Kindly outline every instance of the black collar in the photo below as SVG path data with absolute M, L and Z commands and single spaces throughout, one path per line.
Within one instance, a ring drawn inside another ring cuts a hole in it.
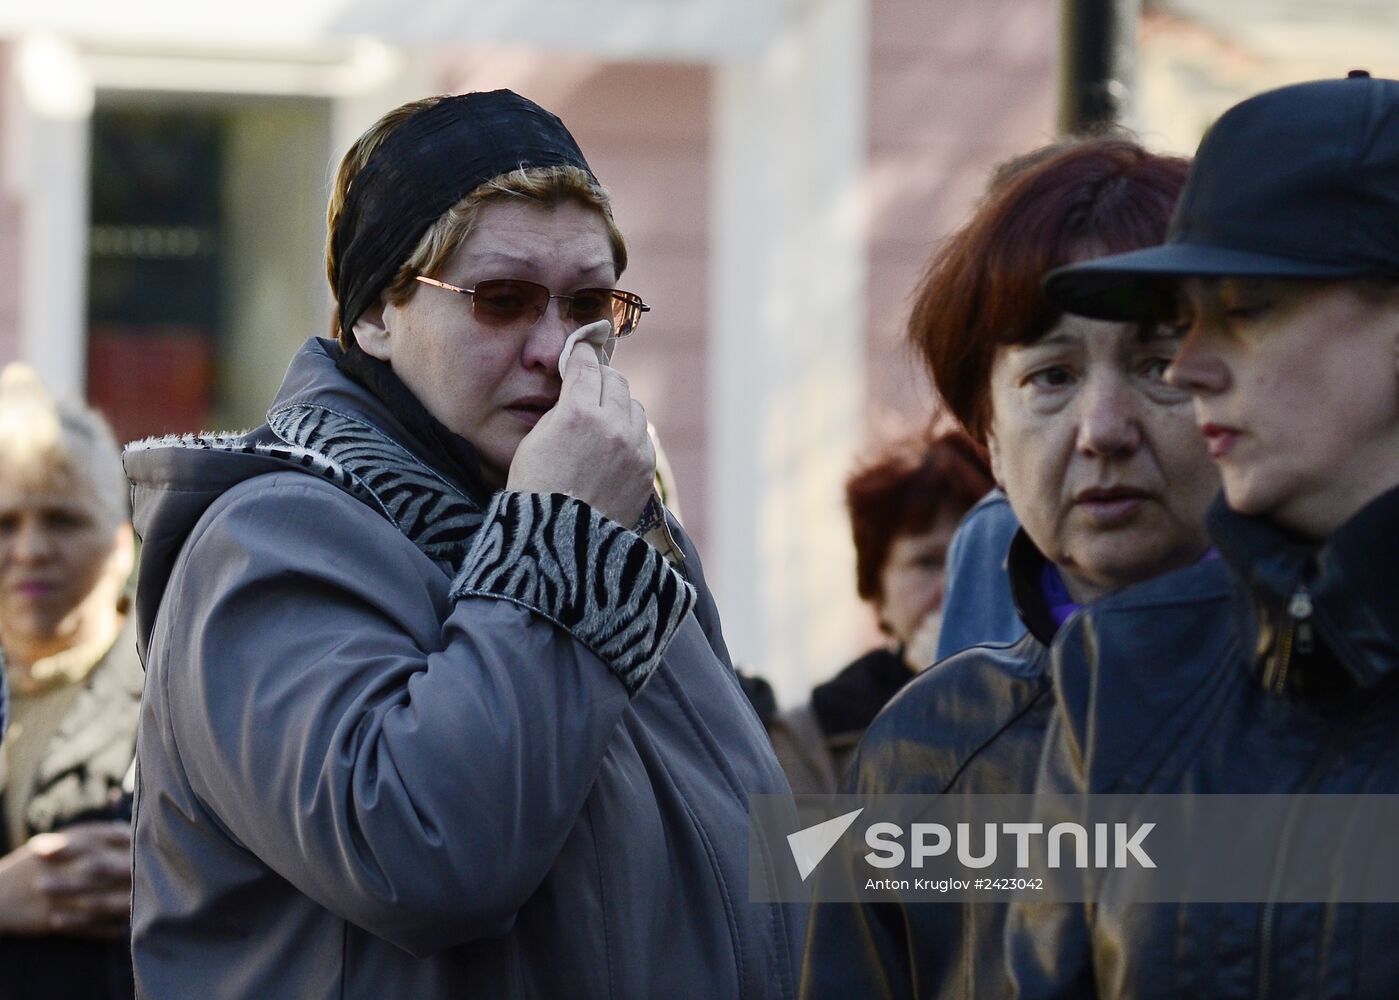
M 834 678 L 814 688 L 812 694 L 812 708 L 821 729 L 828 737 L 864 731 L 886 704 L 914 675 L 898 651 L 881 648 L 870 652 L 851 663 Z
M 1058 628 L 1044 595 L 1042 576 L 1048 561 L 1031 540 L 1022 527 L 1013 537 L 1007 554 L 1006 565 L 1012 598 L 1019 616 L 1029 631 L 1038 641 L 1047 646 L 1051 643 Z
M 1222 557 L 1251 593 L 1264 622 L 1281 622 L 1299 588 L 1304 588 L 1312 608 L 1312 626 L 1330 654 L 1342 664 L 1360 687 L 1369 687 L 1399 672 L 1399 487 L 1373 500 L 1320 544 L 1300 538 L 1265 518 L 1242 515 L 1228 508 L 1221 494 L 1212 504 L 1206 519 L 1209 532 Z

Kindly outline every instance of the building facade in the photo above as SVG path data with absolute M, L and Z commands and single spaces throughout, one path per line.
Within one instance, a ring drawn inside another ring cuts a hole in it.
M 335 160 L 361 130 L 391 106 L 423 94 L 512 87 L 556 111 L 568 122 L 614 199 L 633 260 L 624 282 L 655 308 L 617 357 L 657 428 L 675 471 L 683 516 L 701 549 L 736 661 L 769 679 L 789 702 L 876 638 L 855 596 L 852 553 L 840 487 L 853 459 L 871 438 L 934 418 L 935 402 L 902 337 L 910 292 L 932 247 L 965 217 L 995 163 L 1053 138 L 1058 9 L 1054 0 L 686 0 L 495 0 L 469 5 L 430 0 L 406 9 L 380 0 L 245 1 L 191 13 L 165 0 L 116 5 L 73 0 L 59 6 L 0 9 L 0 360 L 26 359 L 58 390 L 84 394 L 107 410 L 122 437 L 257 424 L 297 344 L 330 329 L 330 299 L 323 273 L 324 205 Z M 1184 0 L 1148 6 L 1143 17 L 1137 121 L 1149 143 L 1188 151 L 1218 111 L 1260 86 L 1350 68 L 1277 39 L 1317 37 L 1219 15 L 1219 6 Z

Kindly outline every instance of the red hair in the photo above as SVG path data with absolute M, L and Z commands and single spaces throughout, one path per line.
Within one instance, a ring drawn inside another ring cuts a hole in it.
M 1041 293 L 1041 280 L 1051 269 L 1085 257 L 1122 252 L 1161 243 L 1190 165 L 1186 158 L 1153 154 L 1124 138 L 1094 138 L 1034 151 L 997 171 L 990 191 L 973 217 L 934 253 L 916 290 L 907 336 L 927 363 L 935 387 L 949 409 L 977 441 L 985 443 L 989 420 L 989 376 L 994 355 L 1000 346 L 1031 343 L 1048 333 L 1063 316 Z
M 846 500 L 856 552 L 857 590 L 861 598 L 875 602 L 882 598 L 880 578 L 895 538 L 928 530 L 944 511 L 958 519 L 994 485 L 983 451 L 962 431 L 954 431 L 935 438 L 926 433 L 903 439 L 881 449 L 859 465 L 846 482 Z

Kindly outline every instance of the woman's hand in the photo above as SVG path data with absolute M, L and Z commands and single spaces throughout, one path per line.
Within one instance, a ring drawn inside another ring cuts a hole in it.
M 506 489 L 517 491 L 567 494 L 589 504 L 593 509 L 629 528 L 636 524 L 653 490 L 656 456 L 648 434 L 644 407 L 631 396 L 626 378 L 610 366 L 601 365 L 590 350 L 575 350 L 569 359 L 559 401 L 539 421 L 519 445 L 510 468 Z
M 123 821 L 80 823 L 54 833 L 39 834 L 0 860 L 0 933 L 28 935 L 59 934 L 111 938 L 122 935 L 129 916 L 131 881 L 131 837 L 129 824 Z

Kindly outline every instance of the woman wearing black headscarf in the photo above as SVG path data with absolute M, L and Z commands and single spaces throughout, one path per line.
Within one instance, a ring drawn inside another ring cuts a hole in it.
M 747 796 L 787 787 L 733 673 L 693 547 L 652 495 L 654 459 L 641 406 L 605 359 L 646 310 L 637 296 L 614 288 L 627 257 L 606 196 L 562 122 L 517 94 L 501 91 L 418 101 L 388 114 L 344 157 L 330 205 L 329 275 L 338 306 L 338 342 L 311 339 L 295 358 L 264 426 L 245 435 L 144 442 L 127 454 L 145 551 L 136 607 L 148 674 L 139 755 L 133 918 L 137 981 L 145 996 L 790 996 L 802 911 L 748 901 Z M 580 330 L 595 347 L 563 353 Z

